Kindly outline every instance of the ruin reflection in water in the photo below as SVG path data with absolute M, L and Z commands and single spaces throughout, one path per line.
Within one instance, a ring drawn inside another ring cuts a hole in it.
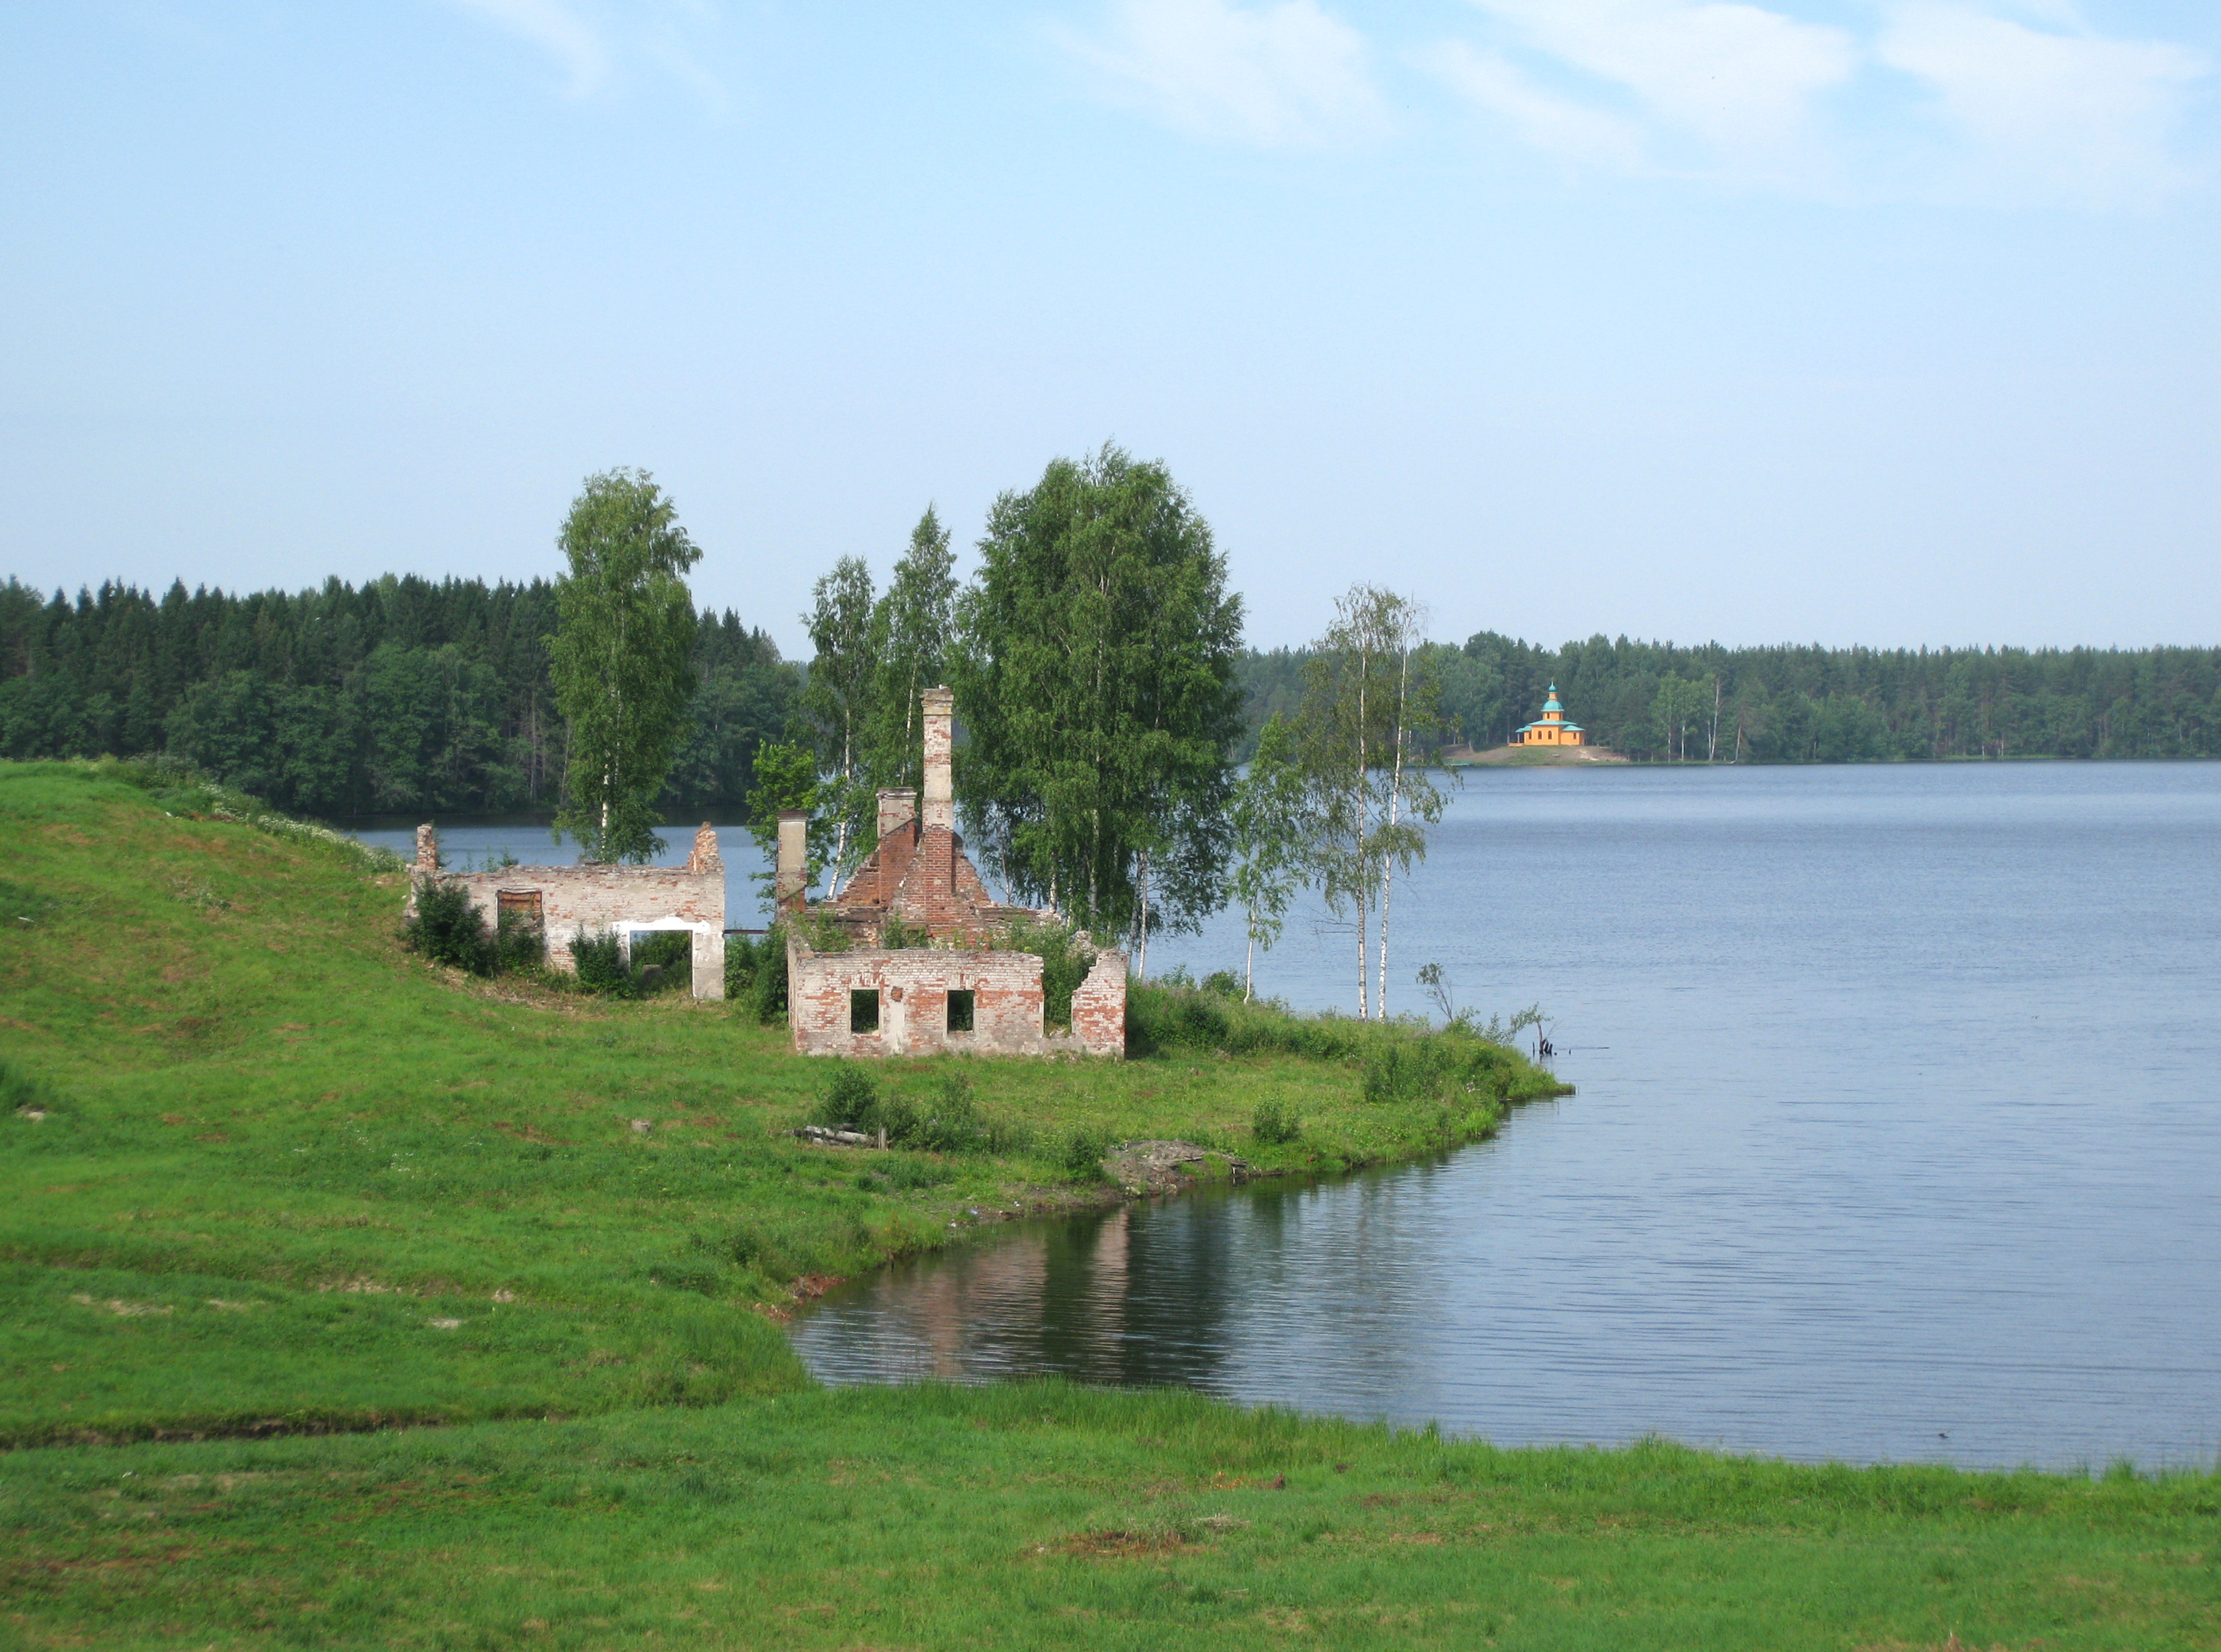
M 1505 1010 L 1540 996 L 1559 1017 L 1557 1070 L 1580 1093 L 1523 1111 L 1498 1140 L 1435 1162 L 1299 1187 L 1270 1184 L 984 1236 L 976 1248 L 889 1271 L 796 1323 L 797 1348 L 829 1381 L 1060 1373 L 1092 1383 L 1186 1385 L 1242 1400 L 1443 1427 L 1503 1442 L 1624 1440 L 1645 1432 L 1783 1456 L 2010 1464 L 2212 1463 L 2221 1438 L 2221 763 L 1514 772 L 1480 778 L 1454 801 L 1399 911 L 1399 968 L 1441 959 L 1467 1001 Z M 1269 980 L 1304 1007 L 1346 1001 L 1342 951 L 1302 943 L 1298 912 Z M 1163 945 L 1163 962 L 1204 971 L 1243 956 L 1238 916 Z M 1579 869 L 1548 900 L 1499 872 L 1512 854 Z
M 926 1380 L 974 1381 L 1051 1374 L 1102 1386 L 1176 1385 L 1235 1393 L 1240 1341 L 1260 1311 L 1271 1315 L 1282 1346 L 1315 1336 L 1332 1342 L 1312 1350 L 1346 1390 L 1390 1382 L 1408 1395 L 1415 1376 L 1396 1336 L 1367 1333 L 1386 1303 L 1382 1288 L 1423 1267 L 1414 1230 L 1389 1220 L 1392 1178 L 1423 1176 L 1430 1167 L 1417 1165 L 1340 1183 L 1323 1205 L 1319 1186 L 1264 1184 L 1067 1217 L 1023 1223 L 978 1246 L 898 1263 L 822 1303 L 795 1326 L 795 1345 L 814 1373 L 830 1383 Z M 1296 1255 L 1308 1210 L 1313 1240 L 1322 1220 L 1335 1230 L 1329 1257 Z

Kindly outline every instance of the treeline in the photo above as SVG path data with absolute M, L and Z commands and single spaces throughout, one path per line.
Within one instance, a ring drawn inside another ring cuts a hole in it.
M 558 625 L 554 585 L 388 576 L 355 587 L 334 578 L 315 591 L 236 595 L 176 584 L 160 597 L 121 584 L 49 599 L 11 579 L 0 588 L 0 754 L 15 759 L 168 753 L 291 812 L 332 817 L 391 812 L 541 810 L 556 807 L 566 764 L 565 725 L 556 711 L 547 645 Z M 802 673 L 733 612 L 703 611 L 693 648 L 692 732 L 673 765 L 660 805 L 678 814 L 735 813 L 746 805 L 756 749 L 790 725 Z
M 1486 631 L 1459 646 L 1431 644 L 1423 654 L 1439 685 L 1442 725 L 1431 745 L 1502 746 L 1518 726 L 1536 718 L 1550 683 L 1592 742 L 1647 760 L 1835 761 L 1935 758 L 2221 756 L 2221 648 L 1885 650 L 1787 646 L 1730 649 L 1592 638 L 1554 650 Z M 1295 708 L 1309 650 L 1248 651 L 1240 664 L 1248 710 L 1247 758 L 1267 717 Z

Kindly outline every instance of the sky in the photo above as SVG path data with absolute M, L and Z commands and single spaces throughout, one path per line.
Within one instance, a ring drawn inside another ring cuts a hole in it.
M 969 552 L 995 496 L 1107 441 L 1166 463 L 1211 524 L 1258 647 L 1304 642 L 1353 582 L 1388 585 L 1430 607 L 1433 634 L 1913 646 L 2221 644 L 2221 9 L 2205 0 L 975 0 L 903 5 L 790 0 L 24 0 L 0 14 L 0 573 L 47 589 L 118 580 L 292 588 L 395 572 L 517 579 L 560 571 L 554 535 L 584 476 L 620 464 L 654 472 L 703 551 L 694 591 L 807 656 L 800 612 L 836 557 L 863 555 L 884 578 L 929 502 Z

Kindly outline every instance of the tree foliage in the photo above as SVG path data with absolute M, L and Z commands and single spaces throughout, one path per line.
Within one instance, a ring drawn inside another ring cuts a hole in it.
M 929 505 L 913 530 L 907 552 L 897 563 L 889 586 L 873 610 L 870 631 L 874 682 L 865 734 L 866 768 L 873 788 L 923 786 L 922 693 L 945 679 L 954 623 L 958 586 L 949 534 Z
M 1242 613 L 1206 523 L 1161 464 L 1140 462 L 1108 444 L 1084 460 L 1055 460 L 1032 489 L 1000 496 L 989 516 L 978 579 L 960 602 L 960 647 L 950 671 L 967 738 L 958 751 L 958 794 L 987 862 L 1020 898 L 1054 903 L 1098 936 L 1192 928 L 1223 904 L 1233 773 L 1229 749 L 1240 728 L 1240 696 L 1233 674 Z
M 872 716 L 877 678 L 873 649 L 874 588 L 870 569 L 861 558 L 844 557 L 813 586 L 813 607 L 803 618 L 815 648 L 801 702 L 815 732 L 822 775 L 818 804 L 830 813 L 836 876 L 844 876 L 855 862 L 855 846 L 863 841 L 872 810 L 871 785 L 863 767 L 863 745 Z
M 1245 1002 L 1254 995 L 1254 954 L 1277 942 L 1295 892 L 1309 881 L 1309 859 L 1314 835 L 1311 798 L 1301 767 L 1295 727 L 1289 720 L 1275 713 L 1261 729 L 1256 749 L 1233 794 L 1229 813 L 1236 861 L 1231 884 L 1232 898 L 1242 908 L 1248 945 L 1242 986 Z
M 1503 746 L 1513 729 L 1536 717 L 1551 681 L 1591 742 L 1642 760 L 1700 759 L 1713 749 L 1714 683 L 1718 683 L 1717 760 L 1786 762 L 2041 756 L 2091 758 L 2221 756 L 2221 648 L 1872 649 L 1864 648 L 1687 646 L 1596 636 L 1553 649 L 1486 631 L 1459 645 L 1430 644 L 1423 654 L 1442 685 L 1442 729 L 1427 746 Z M 1291 712 L 1300 697 L 1309 648 L 1248 653 L 1239 663 L 1246 699 L 1246 748 L 1272 714 Z M 1672 682 L 1699 685 L 1702 713 L 1660 697 Z
M 656 801 L 683 739 L 696 685 L 689 658 L 697 622 L 684 576 L 700 555 L 677 520 L 675 506 L 646 472 L 616 469 L 588 477 L 558 536 L 570 570 L 555 585 L 560 624 L 550 653 L 558 704 L 570 731 L 566 804 L 556 818 L 557 831 L 573 834 L 592 860 L 645 862 L 658 853 Z
M 13 581 L 0 585 L 0 757 L 171 755 L 291 813 L 320 816 L 528 810 L 553 806 L 567 758 L 547 654 L 557 617 L 553 585 L 387 577 L 355 586 L 334 579 L 312 591 L 237 595 L 175 585 L 160 596 L 122 585 L 45 600 Z M 691 644 L 694 731 L 673 763 L 661 805 L 696 814 L 737 812 L 747 798 L 756 747 L 786 729 L 798 679 L 764 632 L 744 626 L 735 613 L 702 612 Z
M 1311 802 L 1308 861 L 1328 908 L 1354 933 L 1359 1015 L 1387 1014 L 1386 973 L 1394 879 L 1425 853 L 1424 827 L 1441 817 L 1442 797 L 1417 759 L 1418 744 L 1436 726 L 1436 686 L 1422 640 L 1423 611 L 1407 598 L 1361 584 L 1338 598 L 1334 619 L 1307 659 L 1296 726 L 1298 757 Z M 1368 991 L 1367 954 L 1378 955 L 1379 986 Z
M 765 869 L 754 874 L 767 910 L 773 906 L 779 817 L 783 810 L 810 811 L 806 842 L 806 879 L 813 885 L 832 860 L 836 846 L 836 823 L 825 805 L 828 791 L 821 778 L 817 756 L 810 746 L 797 742 L 766 743 L 755 755 L 755 784 L 748 802 L 748 828 L 765 860 Z

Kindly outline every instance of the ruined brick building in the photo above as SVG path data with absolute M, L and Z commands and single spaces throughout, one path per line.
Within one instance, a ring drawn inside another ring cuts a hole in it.
M 578 932 L 614 931 L 629 961 L 635 931 L 689 930 L 692 996 L 699 999 L 724 998 L 725 875 L 715 830 L 706 823 L 697 831 L 691 857 L 682 867 L 660 867 L 585 864 L 570 867 L 512 867 L 476 873 L 447 873 L 440 869 L 436 829 L 428 823 L 416 829 L 416 858 L 411 868 L 411 910 L 417 883 L 437 876 L 461 885 L 489 925 L 525 923 L 539 929 L 546 938 L 547 962 L 554 969 L 572 970 L 572 942 Z
M 997 949 L 996 942 L 1014 922 L 1054 919 L 1054 913 L 995 903 L 955 833 L 952 773 L 953 693 L 943 686 L 923 694 L 923 799 L 905 788 L 879 792 L 876 847 L 841 888 L 823 903 L 806 899 L 806 812 L 781 814 L 774 893 L 789 928 L 789 1017 L 798 1053 L 875 1056 L 968 1049 L 981 1053 L 1123 1054 L 1127 972 L 1123 953 L 1099 948 L 1085 979 L 1073 992 L 1069 1031 L 1046 1026 L 1042 958 L 1030 953 Z M 821 950 L 810 943 L 829 927 L 848 942 L 847 950 Z M 925 944 L 886 947 L 890 925 Z

